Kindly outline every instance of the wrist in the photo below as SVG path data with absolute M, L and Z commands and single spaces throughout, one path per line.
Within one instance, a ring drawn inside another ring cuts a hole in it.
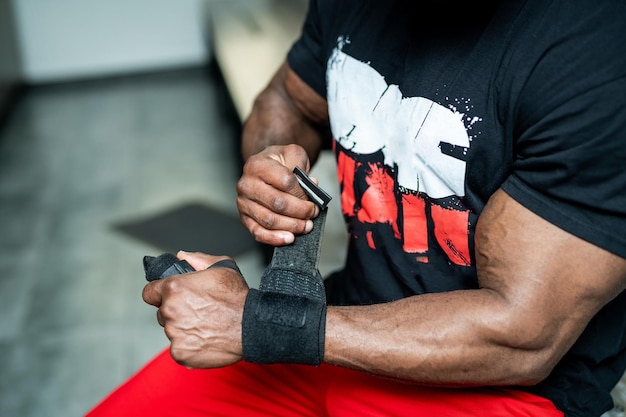
M 274 292 L 268 292 L 251 289 L 247 295 L 243 313 L 242 326 L 242 351 L 244 359 L 249 362 L 266 364 L 277 363 L 296 363 L 312 365 L 319 365 L 324 357 L 324 350 L 326 315 L 326 305 L 324 301 L 293 295 Z

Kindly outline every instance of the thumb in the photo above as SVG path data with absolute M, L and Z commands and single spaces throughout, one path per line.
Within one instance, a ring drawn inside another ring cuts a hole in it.
M 163 280 L 156 280 L 158 281 L 153 281 L 145 285 L 142 292 L 142 297 L 145 302 L 150 305 L 154 306 L 158 308 L 161 306 L 162 298 L 162 290 Z

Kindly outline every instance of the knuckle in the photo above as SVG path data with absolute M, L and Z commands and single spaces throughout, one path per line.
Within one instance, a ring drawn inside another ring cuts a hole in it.
M 242 214 L 240 214 L 240 223 L 252 234 L 253 234 L 256 224 L 256 223 L 253 219 L 246 215 Z
M 297 185 L 297 180 L 293 174 L 292 176 L 290 172 L 289 174 L 283 175 L 280 177 L 279 181 L 281 189 L 286 190 L 290 190 L 294 189 Z
M 164 303 L 159 309 L 159 317 L 162 321 L 167 322 L 175 315 L 174 308 L 168 303 Z
M 287 203 L 285 198 L 281 196 L 277 196 L 272 199 L 270 204 L 271 210 L 277 213 L 283 213 L 286 209 L 287 207 Z
M 240 218 L 242 218 L 242 223 L 243 221 L 243 217 L 251 216 L 250 215 L 250 206 L 247 202 L 247 199 L 242 198 L 238 197 L 236 201 L 237 210 Z
M 183 286 L 182 285 L 180 280 L 175 277 L 172 277 L 168 279 L 163 280 L 162 289 L 163 294 L 168 294 L 166 295 L 171 296 L 181 292 Z
M 270 229 L 270 230 L 274 228 L 277 222 L 277 217 L 273 214 L 269 214 L 260 219 L 260 220 L 259 224 L 266 229 Z
M 262 161 L 263 161 L 262 157 L 258 154 L 257 154 L 250 156 L 244 165 L 243 168 L 244 177 L 250 173 L 258 171 L 260 166 L 262 166 Z
M 248 182 L 245 177 L 243 177 L 238 180 L 236 184 L 236 188 L 238 195 L 247 195 L 249 189 Z
M 258 242 L 264 242 L 264 231 L 259 228 L 253 228 L 255 229 L 251 230 L 252 237 Z
M 304 150 L 300 145 L 294 144 L 293 143 L 285 146 L 285 148 L 284 152 L 287 153 L 291 153 L 296 156 L 299 156 L 306 152 Z
M 173 358 L 175 362 L 179 364 L 179 365 L 186 366 L 188 359 L 188 355 L 186 354 L 186 350 L 177 348 L 179 347 L 175 340 L 171 342 L 170 354 L 172 358 Z

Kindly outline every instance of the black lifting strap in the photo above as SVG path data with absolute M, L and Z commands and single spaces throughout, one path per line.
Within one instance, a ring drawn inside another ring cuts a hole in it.
M 251 289 L 247 297 L 242 322 L 242 343 L 244 359 L 250 362 L 266 364 L 277 363 L 295 363 L 317 365 L 323 360 L 326 310 L 326 300 L 323 280 L 318 269 L 324 225 L 330 196 L 311 181 L 301 169 L 297 168 L 293 170 L 301 186 L 311 200 L 320 207 L 320 213 L 313 221 L 314 226 L 312 231 L 306 234 L 297 236 L 292 244 L 275 248 L 271 262 L 262 275 L 259 290 Z
M 320 213 L 313 221 L 314 226 L 311 232 L 297 236 L 295 240 L 291 245 L 275 247 L 272 258 L 261 279 L 259 291 L 275 292 L 309 298 L 325 303 L 325 293 L 323 281 L 318 269 L 324 228 L 327 212 L 327 206 L 331 198 L 326 192 L 312 182 L 309 178 L 300 168 L 296 167 L 294 172 L 301 186 L 307 195 L 320 209 Z

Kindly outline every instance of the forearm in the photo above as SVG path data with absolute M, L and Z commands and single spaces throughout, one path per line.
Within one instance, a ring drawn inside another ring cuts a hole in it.
M 329 307 L 327 314 L 325 357 L 327 362 L 372 373 L 428 385 L 465 386 L 531 384 L 544 378 L 556 359 L 547 359 L 551 356 L 559 356 L 556 350 L 533 337 L 520 334 L 518 339 L 511 338 L 517 324 L 508 320 L 508 308 L 498 297 L 488 290 L 474 290 L 437 294 L 421 295 L 390 303 L 371 306 L 345 307 Z
M 242 141 L 242 155 L 244 160 L 270 146 L 296 144 L 302 146 L 306 151 L 312 163 L 315 161 L 324 143 L 329 137 L 329 133 L 325 103 L 320 105 L 321 98 L 317 96 L 284 64 L 279 70 L 268 86 L 256 99 L 251 113 L 244 126 Z
M 530 211 L 499 190 L 490 200 L 482 213 L 475 231 L 476 265 L 480 289 L 420 295 L 385 304 L 359 307 L 329 307 L 327 314 L 325 348 L 325 358 L 328 362 L 425 384 L 446 385 L 519 385 L 536 383 L 546 377 L 575 342 L 598 311 L 626 288 L 626 260 L 604 250 L 558 228 Z

